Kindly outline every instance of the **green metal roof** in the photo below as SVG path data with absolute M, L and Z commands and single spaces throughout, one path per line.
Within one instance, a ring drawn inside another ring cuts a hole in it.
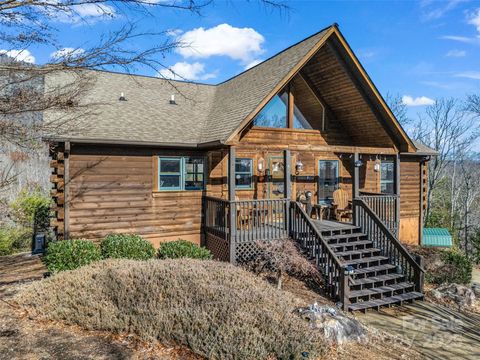
M 424 228 L 423 231 L 422 246 L 450 247 L 453 245 L 452 238 L 447 228 Z

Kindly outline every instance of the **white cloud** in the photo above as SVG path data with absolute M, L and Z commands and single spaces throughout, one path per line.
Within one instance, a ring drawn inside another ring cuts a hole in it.
M 0 50 L 0 55 L 5 55 L 17 61 L 20 61 L 28 63 L 34 64 L 36 60 L 29 50 Z
M 264 60 L 258 59 L 256 59 L 252 61 L 246 65 L 245 64 L 244 70 L 247 70 L 257 65 L 263 61 Z
M 404 95 L 402 98 L 402 103 L 407 106 L 419 106 L 432 105 L 436 102 L 434 100 L 425 96 L 422 96 L 414 98 L 413 97 L 408 95 Z
M 450 0 L 441 2 L 435 1 L 422 1 L 420 4 L 421 8 L 423 8 L 422 17 L 422 21 L 428 21 L 437 20 L 445 16 L 449 12 L 453 10 L 461 3 L 467 0 Z
M 227 56 L 235 60 L 240 60 L 245 66 L 256 59 L 258 55 L 264 53 L 262 46 L 265 40 L 263 36 L 252 28 L 237 28 L 227 24 L 220 24 L 220 25 L 207 29 L 200 27 L 184 33 L 178 39 L 186 46 L 176 49 L 184 58 L 207 58 L 213 56 Z
M 480 80 L 480 71 L 464 71 L 466 72 L 462 72 L 455 74 L 455 77 L 458 77 L 471 79 L 476 80 Z
M 111 17 L 115 15 L 115 11 L 114 8 L 108 5 L 102 4 L 86 3 L 88 4 L 83 4 L 72 7 L 74 12 L 78 14 L 79 16 L 84 17 Z
M 474 25 L 479 33 L 480 33 L 480 8 L 470 15 L 468 20 L 468 24 Z
M 469 37 L 452 35 L 448 35 L 446 36 L 442 36 L 441 39 L 457 41 L 458 42 L 473 44 L 479 44 L 480 42 L 480 38 L 476 37 Z
M 66 23 L 79 24 L 83 22 L 86 23 L 91 24 L 101 20 L 109 20 L 115 18 L 117 14 L 113 7 L 105 4 L 97 3 L 86 3 L 84 4 L 76 5 L 64 8 L 63 11 L 55 10 L 45 10 L 47 14 L 51 16 L 54 20 Z
M 168 79 L 179 80 L 207 80 L 216 77 L 216 73 L 205 73 L 205 64 L 197 62 L 193 63 L 182 62 L 178 62 L 172 66 L 168 69 L 164 69 L 159 72 L 160 76 Z
M 62 49 L 61 49 L 54 52 L 50 55 L 51 58 L 56 60 L 64 58 L 74 58 L 81 55 L 85 52 L 84 49 L 79 48 L 75 48 L 67 47 Z
M 448 52 L 446 55 L 448 57 L 464 57 L 466 56 L 466 52 L 467 51 L 454 49 L 449 51 Z

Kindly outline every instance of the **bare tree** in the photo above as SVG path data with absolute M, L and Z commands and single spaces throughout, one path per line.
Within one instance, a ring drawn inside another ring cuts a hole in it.
M 81 131 L 82 118 L 88 117 L 99 104 L 84 104 L 77 100 L 94 85 L 95 79 L 90 69 L 120 70 L 126 73 L 134 73 L 138 68 L 149 69 L 157 73 L 168 66 L 164 63 L 165 55 L 180 47 L 190 46 L 176 40 L 167 29 L 153 33 L 140 32 L 135 24 L 133 15 L 154 16 L 154 9 L 170 9 L 201 15 L 215 0 L 0 0 L 0 50 L 0 89 L 0 191 L 6 186 L 13 184 L 19 179 L 19 163 L 39 152 L 45 154 L 45 149 L 40 140 L 42 134 L 60 131 L 64 134 Z M 77 48 L 61 42 L 57 37 L 59 22 L 66 21 L 81 23 L 89 23 L 88 16 L 84 15 L 86 7 L 102 17 L 117 17 L 122 19 L 120 26 L 103 33 L 96 39 Z M 57 48 L 54 58 L 40 65 L 30 64 L 26 55 L 31 47 Z M 283 10 L 288 8 L 283 2 L 274 0 L 254 0 L 267 8 Z M 47 88 L 45 79 L 57 76 L 67 80 Z M 148 36 L 152 45 L 146 48 L 139 48 L 140 39 Z M 47 123 L 42 114 L 47 111 L 59 115 Z M 11 157 L 11 152 L 24 151 L 27 157 Z
M 401 96 L 399 94 L 395 94 L 387 93 L 385 100 L 398 121 L 403 126 L 409 125 L 413 121 L 409 117 L 407 111 L 407 107 L 404 103 Z
M 427 196 L 427 206 L 425 214 L 425 220 L 427 221 L 430 214 L 432 195 L 438 182 L 441 178 L 448 163 L 453 161 L 456 167 L 455 163 L 458 159 L 459 154 L 465 153 L 479 136 L 478 127 L 473 118 L 466 113 L 456 99 L 444 99 L 442 98 L 426 108 L 424 117 L 420 117 L 415 127 L 413 137 L 439 152 L 438 156 L 433 157 L 429 163 L 429 172 Z

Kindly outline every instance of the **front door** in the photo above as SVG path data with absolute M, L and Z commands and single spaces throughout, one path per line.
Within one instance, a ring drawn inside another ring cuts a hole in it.
M 338 189 L 339 181 L 339 160 L 321 160 L 319 161 L 318 202 L 321 204 L 331 204 L 333 197 L 333 192 Z
M 270 156 L 268 159 L 269 168 L 268 166 L 269 173 L 268 182 L 268 190 L 267 197 L 270 199 L 275 199 L 284 198 L 285 194 L 284 169 L 284 160 L 283 156 Z

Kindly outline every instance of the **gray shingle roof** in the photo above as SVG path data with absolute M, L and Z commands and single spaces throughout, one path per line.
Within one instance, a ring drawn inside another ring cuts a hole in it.
M 46 138 L 67 138 L 73 140 L 95 140 L 155 143 L 169 143 L 194 145 L 214 141 L 224 142 L 250 113 L 255 109 L 299 62 L 327 33 L 328 28 L 296 44 L 252 68 L 218 85 L 210 85 L 177 81 L 169 81 L 165 79 L 99 71 L 92 71 L 88 74 L 94 78 L 93 86 L 81 96 L 81 102 L 88 105 L 89 116 L 83 116 L 82 123 L 74 133 L 57 130 Z M 45 81 L 51 88 L 68 80 L 57 75 Z M 51 112 L 44 115 L 47 121 L 53 120 L 60 114 Z M 175 94 L 176 105 L 171 105 L 169 102 L 171 94 Z M 119 101 L 121 91 L 125 94 L 126 101 Z

